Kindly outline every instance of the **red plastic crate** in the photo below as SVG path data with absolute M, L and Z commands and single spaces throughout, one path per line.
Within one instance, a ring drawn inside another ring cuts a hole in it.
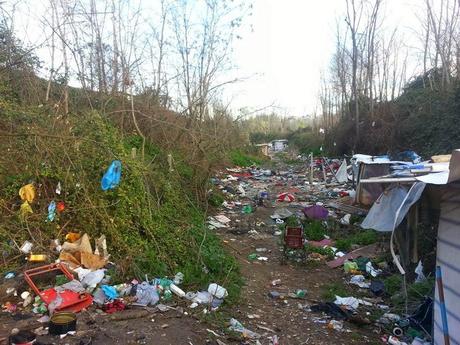
M 304 243 L 303 234 L 303 229 L 300 227 L 287 227 L 285 231 L 284 241 L 285 246 L 292 249 L 297 249 L 302 248 Z
M 74 278 L 64 265 L 57 263 L 30 269 L 24 272 L 24 277 L 26 281 L 32 289 L 43 301 L 47 306 L 56 299 L 58 295 L 62 298 L 62 303 L 55 311 L 67 311 L 78 312 L 92 304 L 93 298 L 89 293 L 78 293 L 68 290 L 62 292 L 58 292 L 53 288 L 42 291 L 37 287 L 33 280 L 34 277 L 54 271 L 64 274 L 68 280 L 73 280 Z

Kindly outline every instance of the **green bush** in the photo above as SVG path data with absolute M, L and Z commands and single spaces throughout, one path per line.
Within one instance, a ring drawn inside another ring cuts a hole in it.
M 332 248 L 328 247 L 322 248 L 324 247 L 317 247 L 310 245 L 306 244 L 305 249 L 307 252 L 308 253 L 317 253 L 326 256 L 328 260 L 330 260 L 334 259 L 334 250 L 333 252 Z
M 396 293 L 401 291 L 402 285 L 402 279 L 401 275 L 397 274 L 388 277 L 384 280 L 384 284 L 386 293 L 390 295 L 394 295 Z
M 323 285 L 321 295 L 322 299 L 326 301 L 334 301 L 336 297 L 336 296 L 345 297 L 349 295 L 349 292 L 345 286 L 341 283 L 329 283 L 331 284 L 327 284 Z
M 349 252 L 351 249 L 352 244 L 353 244 L 351 239 L 339 239 L 335 241 L 335 245 L 334 246 L 340 251 Z
M 369 245 L 375 243 L 378 239 L 377 232 L 373 230 L 364 230 L 366 231 L 361 231 L 355 234 L 352 238 L 352 243 L 362 245 Z
M 260 158 L 243 152 L 240 150 L 234 150 L 230 152 L 230 157 L 232 164 L 242 167 L 246 167 L 254 165 L 260 165 L 262 161 Z
M 327 233 L 325 228 L 322 222 L 317 220 L 312 220 L 314 221 L 309 221 L 304 224 L 305 234 L 305 238 L 309 240 L 319 241 L 322 240 Z
M 32 241 L 40 248 L 48 248 L 51 240 L 58 239 L 62 242 L 67 231 L 86 233 L 93 239 L 105 234 L 111 259 L 116 263 L 115 275 L 121 279 L 152 277 L 172 276 L 180 270 L 185 276 L 184 284 L 193 289 L 203 288 L 210 282 L 217 282 L 227 287 L 230 294 L 230 300 L 236 298 L 241 284 L 236 260 L 224 251 L 218 238 L 204 224 L 205 216 L 194 200 L 192 185 L 189 181 L 189 167 L 184 163 L 176 164 L 174 172 L 169 171 L 166 154 L 149 143 L 145 144 L 145 163 L 140 155 L 131 157 L 131 149 L 140 145 L 139 136 L 124 136 L 103 117 L 96 113 L 69 115 L 64 119 L 57 119 L 51 114 L 25 111 L 18 113 L 1 113 L 0 118 L 0 128 L 15 128 L 14 136 L 8 138 L 0 137 L 0 145 L 10 153 L 0 157 L 0 205 L 5 207 L 0 207 L 0 242 L 5 243 Z M 18 215 L 20 202 L 18 195 L 18 188 L 33 181 L 37 189 L 37 199 L 31 204 L 34 211 L 23 223 Z M 102 176 L 113 159 L 122 161 L 122 176 L 120 185 L 113 190 L 102 191 L 99 184 Z M 66 210 L 52 223 L 46 222 L 47 206 L 51 200 L 66 202 Z M 62 195 L 55 194 L 54 190 L 59 181 L 62 186 Z M 1 268 L 7 270 L 16 265 L 13 261 L 10 266 Z M 180 161 L 180 155 L 176 155 L 175 162 Z

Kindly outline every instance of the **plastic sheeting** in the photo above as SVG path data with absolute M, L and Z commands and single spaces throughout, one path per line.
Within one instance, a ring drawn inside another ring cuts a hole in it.
M 392 186 L 383 193 L 381 195 L 371 208 L 368 214 L 360 226 L 365 229 L 373 229 L 382 232 L 390 232 L 399 225 L 409 210 L 411 206 L 419 200 L 421 196 L 426 184 L 422 182 L 417 182 L 407 191 L 407 187 L 399 186 Z
M 343 161 L 338 170 L 335 176 L 338 182 L 340 183 L 344 183 L 348 181 L 347 165 L 346 160 L 343 160 Z

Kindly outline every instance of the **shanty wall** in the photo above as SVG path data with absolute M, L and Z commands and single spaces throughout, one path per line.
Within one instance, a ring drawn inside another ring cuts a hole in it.
M 456 183 L 451 183 L 445 191 L 442 198 L 441 205 L 441 213 L 438 231 L 437 248 L 437 265 L 441 267 L 444 289 L 445 303 L 447 311 L 447 320 L 450 339 L 450 344 L 456 345 L 460 343 L 460 184 Z M 434 345 L 440 345 L 445 344 L 443 333 L 438 287 L 436 285 L 434 312 Z

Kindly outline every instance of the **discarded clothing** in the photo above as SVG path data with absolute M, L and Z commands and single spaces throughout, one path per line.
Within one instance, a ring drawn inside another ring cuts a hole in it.
M 365 277 L 362 275 L 353 275 L 350 280 L 350 284 L 356 285 L 360 287 L 361 288 L 369 288 L 371 284 L 365 281 Z
M 114 189 L 120 183 L 122 166 L 120 161 L 116 160 L 111 163 L 111 164 L 106 172 L 103 176 L 101 183 L 102 190 L 106 191 L 110 189 Z
M 323 312 L 333 317 L 333 318 L 342 319 L 347 319 L 350 315 L 348 312 L 342 309 L 337 305 L 335 303 L 329 302 L 324 302 L 326 303 L 322 303 L 310 306 L 311 311 L 316 312 Z
M 115 312 L 124 310 L 126 307 L 126 305 L 120 300 L 117 299 L 113 301 L 113 302 L 105 304 L 102 309 L 105 312 L 109 314 L 115 313 Z
M 359 306 L 361 304 L 370 306 L 372 304 L 361 299 L 358 299 L 354 297 L 345 297 L 335 296 L 336 298 L 334 302 L 336 305 L 345 307 L 349 310 L 356 310 Z
M 379 296 L 383 295 L 385 288 L 384 283 L 381 281 L 375 280 L 371 282 L 370 286 L 370 290 L 374 295 Z

